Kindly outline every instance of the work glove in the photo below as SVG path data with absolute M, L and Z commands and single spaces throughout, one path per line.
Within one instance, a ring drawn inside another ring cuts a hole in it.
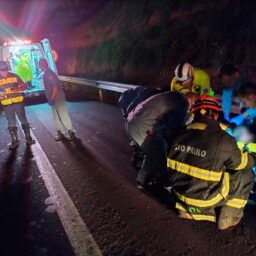
M 227 122 L 231 123 L 231 120 L 229 114 L 224 114 L 224 118 Z
M 241 124 L 244 120 L 244 116 L 241 114 L 239 115 L 234 117 L 230 119 L 230 123 L 233 123 L 237 125 L 237 126 Z

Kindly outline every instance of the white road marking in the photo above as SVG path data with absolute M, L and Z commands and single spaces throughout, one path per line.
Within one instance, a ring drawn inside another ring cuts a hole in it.
M 49 192 L 50 196 L 54 196 L 57 197 L 56 204 L 58 213 L 62 223 L 67 235 L 76 255 L 79 256 L 101 256 L 102 254 L 99 248 L 82 219 L 67 192 L 61 182 L 54 169 L 33 133 L 31 131 L 32 136 L 36 140 L 36 144 L 32 145 L 31 148 L 35 160 L 42 177 Z

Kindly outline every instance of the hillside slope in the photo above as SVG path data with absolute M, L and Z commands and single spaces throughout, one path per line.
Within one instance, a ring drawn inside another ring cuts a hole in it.
M 209 1 L 203 0 L 186 0 L 181 1 L 177 0 L 143 0 L 137 1 L 131 0 L 113 1 L 99 1 L 96 9 L 90 13 L 90 17 L 85 20 L 85 16 L 81 16 L 79 21 L 66 31 L 64 27 L 52 28 L 61 38 L 61 43 L 56 38 L 52 39 L 60 55 L 58 66 L 61 73 L 75 75 L 79 75 L 90 78 L 137 83 L 135 84 L 167 85 L 173 75 L 174 68 L 180 61 L 188 61 L 199 67 L 205 68 L 214 75 L 219 65 L 226 62 L 232 62 L 239 64 L 255 65 L 256 50 L 256 36 L 254 32 L 256 27 L 256 18 L 254 14 L 256 9 L 256 1 L 222 0 Z

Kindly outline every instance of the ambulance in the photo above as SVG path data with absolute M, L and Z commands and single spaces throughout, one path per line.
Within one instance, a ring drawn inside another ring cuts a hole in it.
M 9 41 L 4 43 L 0 48 L 0 60 L 7 61 L 8 63 L 10 72 L 18 74 L 26 85 L 25 93 L 26 97 L 34 96 L 38 96 L 44 93 L 43 74 L 39 66 L 39 60 L 42 58 L 47 58 L 49 66 L 57 75 L 57 71 L 55 61 L 57 57 L 57 53 L 52 50 L 50 43 L 48 39 L 43 39 L 39 43 L 35 43 L 29 40 L 23 40 Z

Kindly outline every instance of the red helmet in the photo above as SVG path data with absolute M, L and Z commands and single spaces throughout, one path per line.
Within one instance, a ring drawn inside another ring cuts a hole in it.
M 216 112 L 220 112 L 222 110 L 219 102 L 216 98 L 206 95 L 202 95 L 198 97 L 195 102 L 192 106 L 191 111 L 192 113 L 198 110 L 204 109 L 206 110 L 210 109 L 216 111 Z

